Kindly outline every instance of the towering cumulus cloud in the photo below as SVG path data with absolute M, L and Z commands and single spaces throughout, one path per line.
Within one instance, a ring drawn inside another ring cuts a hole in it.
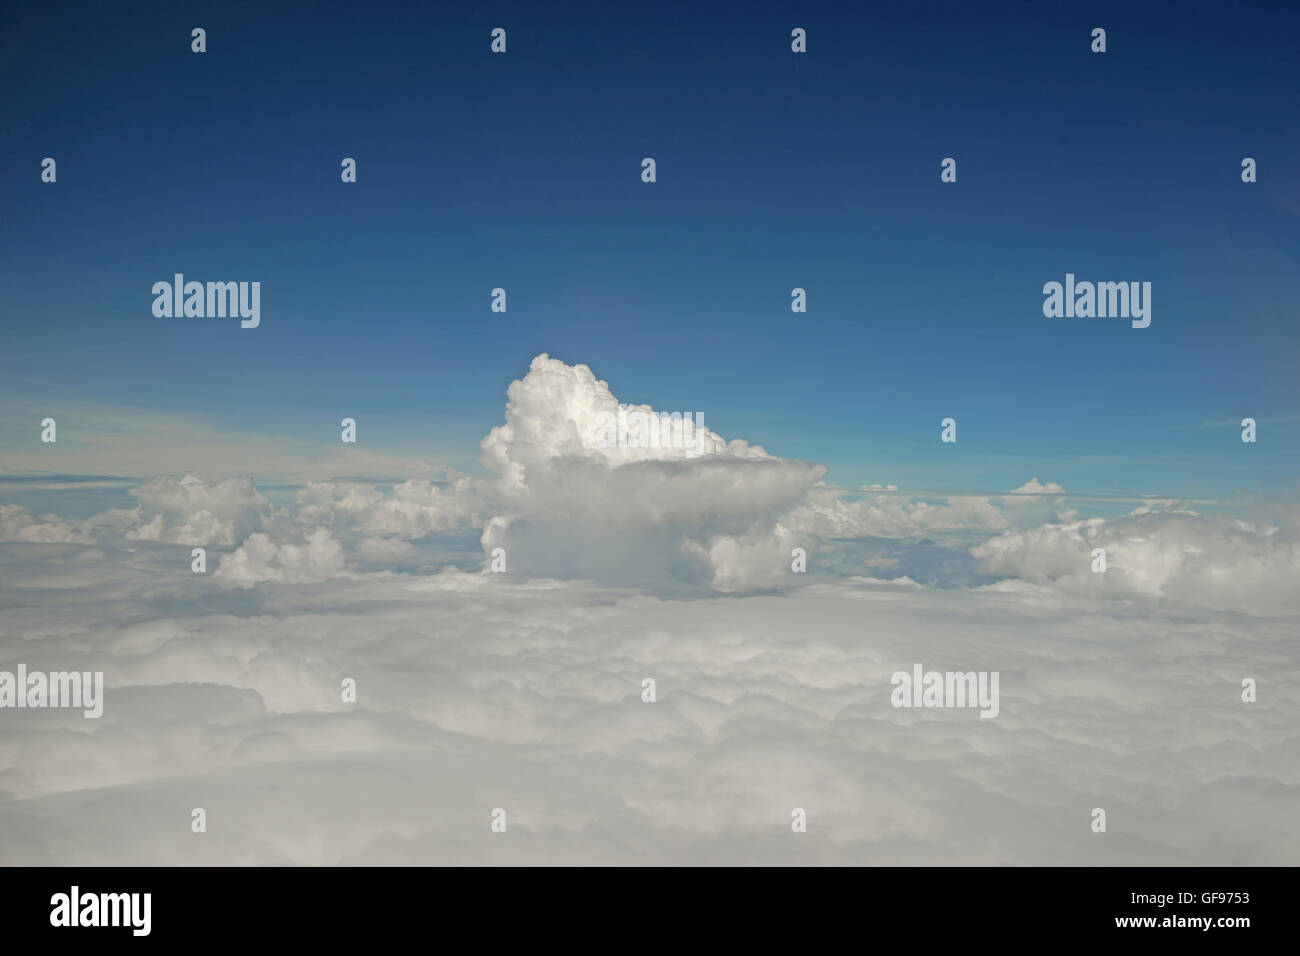
M 498 508 L 482 533 L 485 550 L 504 547 L 515 568 L 530 574 L 587 577 L 626 583 L 649 583 L 662 577 L 706 580 L 720 590 L 746 589 L 787 576 L 790 550 L 789 535 L 777 520 L 825 474 L 823 466 L 777 458 L 739 439 L 727 442 L 707 428 L 685 440 L 610 440 L 609 428 L 620 421 L 619 401 L 586 365 L 571 366 L 542 354 L 534 359 L 527 375 L 509 386 L 505 425 L 495 426 L 482 442 L 483 462 L 495 475 L 490 492 Z M 632 406 L 622 411 L 622 420 L 645 423 L 660 417 L 650 406 Z
M 481 443 L 481 461 L 490 476 L 449 476 L 446 480 L 413 479 L 397 483 L 388 494 L 360 484 L 312 483 L 298 495 L 298 522 L 365 533 L 365 555 L 407 554 L 394 543 L 444 532 L 479 531 L 485 564 L 501 548 L 510 571 L 537 577 L 584 578 L 604 583 L 643 586 L 690 584 L 726 591 L 754 590 L 789 581 L 790 551 L 797 543 L 790 524 L 790 510 L 806 501 L 826 471 L 821 465 L 775 457 L 743 440 L 726 440 L 688 414 L 667 416 L 647 405 L 623 405 L 589 368 L 538 355 L 524 377 L 509 384 L 504 424 L 493 427 Z

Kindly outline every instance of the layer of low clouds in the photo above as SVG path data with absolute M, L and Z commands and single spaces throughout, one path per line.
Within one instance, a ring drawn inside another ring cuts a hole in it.
M 70 545 L 44 555 L 72 590 L 63 601 L 6 614 L 4 666 L 103 669 L 108 679 L 104 717 L 94 722 L 67 711 L 7 711 L 0 755 L 0 863 L 41 863 L 879 863 L 1294 864 L 1300 856 L 1295 810 L 1300 778 L 1294 622 L 1208 612 L 1173 616 L 1067 598 L 1037 586 L 934 590 L 864 579 L 819 580 L 791 593 L 675 600 L 583 584 L 454 571 L 421 575 L 380 574 L 213 593 L 210 583 L 169 570 L 175 549 L 154 545 L 105 578 L 104 559 Z M 929 668 L 1000 671 L 1001 709 L 992 721 L 971 710 L 894 710 L 889 676 L 917 662 Z M 33 594 L 49 569 L 19 571 L 17 590 Z M 1242 676 L 1260 680 L 1260 702 L 1240 702 Z M 208 833 L 190 833 L 191 808 L 207 810 Z M 809 833 L 790 833 L 790 811 L 807 810 Z M 490 812 L 507 809 L 508 833 L 490 833 Z M 1090 812 L 1105 807 L 1109 832 L 1092 834 Z M 340 683 L 356 679 L 358 703 L 341 703 Z M 644 678 L 656 679 L 657 702 L 641 702 Z M 3 546 L 6 571 L 16 562 L 15 545 Z

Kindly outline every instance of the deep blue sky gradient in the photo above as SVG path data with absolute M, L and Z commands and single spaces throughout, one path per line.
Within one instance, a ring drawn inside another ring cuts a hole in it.
M 715 431 L 830 465 L 833 483 L 1010 490 L 1034 475 L 1073 491 L 1208 495 L 1293 488 L 1300 470 L 1300 123 L 1300 8 L 1295 4 L 897 4 L 877 10 L 861 4 L 198 4 L 114 5 L 17 2 L 0 13 L 0 375 L 5 395 L 204 413 L 235 428 L 337 440 L 337 419 L 352 414 L 375 446 L 430 448 L 429 457 L 471 469 L 480 436 L 501 420 L 505 388 L 539 351 L 592 366 L 621 399 L 702 414 Z M 1070 270 L 1081 279 L 1153 282 L 1153 325 L 1136 331 L 1124 320 L 1044 319 L 1041 286 Z M 150 286 L 178 271 L 195 280 L 260 280 L 263 324 L 246 332 L 233 320 L 154 318 Z M 1200 425 L 1248 415 L 1261 421 L 1258 445 L 1242 445 L 1238 428 Z M 959 444 L 940 445 L 939 420 L 958 418 Z M 509 53 L 488 52 L 492 27 L 508 29 Z M 341 157 L 358 159 L 358 184 L 339 182 Z M 1089 53 L 1091 27 L 1107 28 L 1109 52 Z M 1259 183 L 1240 183 L 1241 157 L 1258 159 Z M 208 29 L 208 53 L 189 52 L 191 27 Z M 792 27 L 808 29 L 809 53 L 790 53 Z M 792 287 L 808 289 L 809 313 L 790 313 Z M 489 312 L 492 287 L 508 289 L 509 312 Z M 958 159 L 958 183 L 939 182 L 942 157 Z M 42 157 L 57 158 L 58 183 L 39 182 Z M 658 183 L 640 182 L 641 157 L 657 159 Z

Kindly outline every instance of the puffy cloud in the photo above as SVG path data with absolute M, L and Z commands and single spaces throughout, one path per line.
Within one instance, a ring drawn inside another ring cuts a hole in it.
M 364 518 L 362 525 L 365 531 L 377 534 L 393 534 L 415 539 L 434 532 L 452 531 L 481 526 L 484 508 L 482 482 L 467 478 L 461 478 L 451 483 L 436 483 L 430 479 L 412 479 L 396 484 L 391 495 L 373 502 L 354 488 L 338 502 L 338 512 L 353 518 Z
M 219 582 L 238 587 L 248 587 L 265 582 L 294 584 L 321 581 L 344 575 L 345 567 L 343 547 L 327 528 L 318 528 L 308 534 L 303 542 L 275 542 L 267 533 L 253 533 L 232 553 L 222 558 L 214 577 Z
M 1206 516 L 1180 509 L 1154 510 L 1145 506 L 1119 519 L 1094 518 L 1009 532 L 979 544 L 971 550 L 985 571 L 1047 586 L 1068 594 L 1159 600 L 1181 604 L 1258 613 L 1300 609 L 1300 594 L 1293 585 L 1300 577 L 1300 551 L 1294 529 L 1283 524 L 1257 525 L 1224 515 Z M 1106 572 L 1092 571 L 1094 549 L 1105 549 Z
M 86 523 L 73 524 L 53 514 L 49 514 L 36 518 L 26 508 L 15 505 L 0 505 L 0 540 L 39 543 L 81 543 L 88 544 L 93 541 Z
M 526 376 L 507 387 L 506 424 L 494 427 L 481 443 L 484 465 L 501 477 L 506 487 L 527 487 L 527 466 L 540 464 L 545 466 L 562 459 L 575 458 L 617 465 L 655 460 L 676 462 L 704 455 L 734 458 L 768 458 L 765 450 L 737 439 L 729 443 L 706 427 L 696 429 L 694 420 L 688 416 L 685 425 L 663 427 L 660 414 L 648 405 L 625 406 L 620 415 L 620 404 L 605 381 L 597 379 L 586 365 L 570 366 L 545 354 L 534 357 Z
M 231 546 L 254 529 L 262 528 L 270 502 L 256 490 L 251 477 L 230 478 L 210 485 L 191 473 L 178 479 L 165 476 L 156 478 L 131 492 L 140 502 L 141 524 L 127 533 L 132 539 L 204 546 Z

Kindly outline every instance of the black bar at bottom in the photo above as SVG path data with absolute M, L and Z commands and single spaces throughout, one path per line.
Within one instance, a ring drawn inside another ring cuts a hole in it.
M 447 944 L 519 942 L 662 948 L 713 939 L 730 947 L 749 938 L 768 946 L 788 942 L 803 947 L 832 933 L 860 942 L 1037 942 L 1099 938 L 1182 945 L 1197 939 L 1225 946 L 1287 933 L 1295 873 L 1285 868 L 882 868 L 761 871 L 755 868 L 590 870 L 371 868 L 356 869 L 226 868 L 11 868 L 0 870 L 0 911 L 6 944 L 25 939 L 57 945 L 61 936 L 83 943 L 242 943 L 265 941 L 336 946 L 345 941 L 398 944 L 423 929 L 435 933 L 424 941 Z

